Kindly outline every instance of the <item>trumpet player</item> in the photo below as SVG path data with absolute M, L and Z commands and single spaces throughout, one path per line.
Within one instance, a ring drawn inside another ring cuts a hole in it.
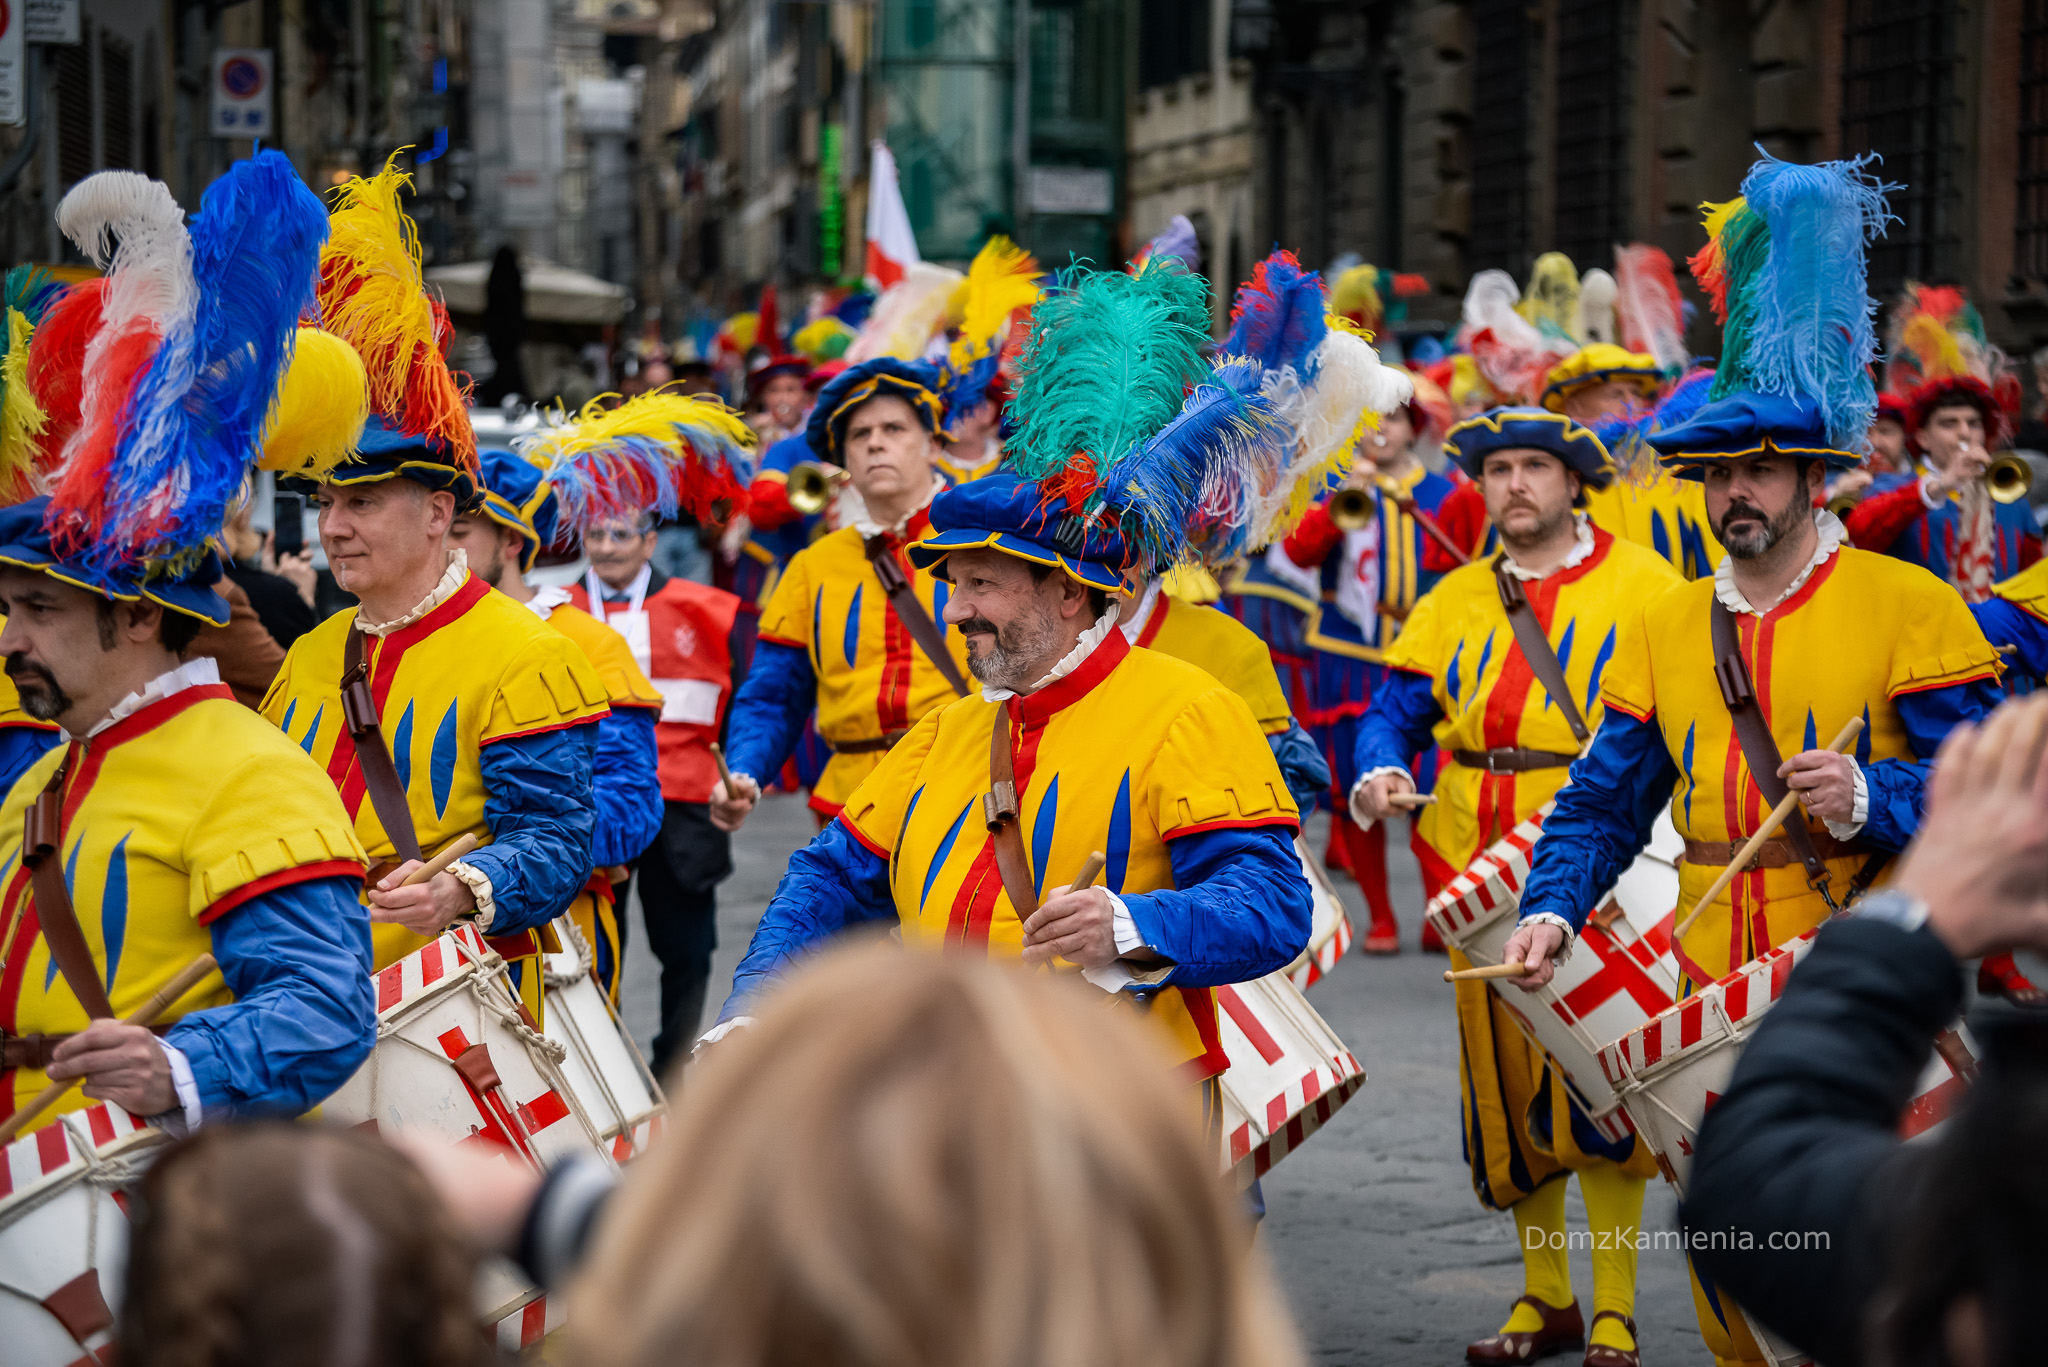
M 1429 470 L 1415 454 L 1416 439 L 1428 415 L 1413 403 L 1383 416 L 1358 444 L 1354 468 L 1344 485 L 1312 510 L 1283 542 L 1284 557 L 1317 604 L 1306 639 L 1316 663 L 1311 707 L 1304 719 L 1333 771 L 1331 865 L 1349 869 L 1365 896 L 1371 920 L 1362 948 L 1373 955 L 1398 953 L 1400 938 L 1387 887 L 1384 823 L 1363 830 L 1348 816 L 1346 796 L 1358 777 L 1353 759 L 1359 723 L 1383 674 L 1382 652 L 1391 645 L 1416 602 L 1442 575 L 1425 564 L 1426 533 L 1416 512 L 1433 516 L 1456 488 L 1451 477 Z M 1442 950 L 1432 931 L 1424 927 L 1422 948 Z M 1427 787 L 1427 767 L 1418 777 Z
M 841 506 L 846 523 L 793 556 L 763 614 L 754 661 L 736 696 L 727 730 L 731 778 L 712 789 L 710 816 L 722 830 L 737 830 L 758 800 L 762 783 L 781 771 L 815 709 L 817 735 L 833 750 L 809 797 L 821 824 L 838 815 L 847 797 L 924 713 L 967 693 L 965 637 L 943 624 L 948 587 L 904 558 L 904 547 L 928 529 L 927 508 L 944 486 L 937 463 L 947 438 L 936 369 L 882 357 L 846 369 L 822 390 L 806 433 L 816 460 L 847 472 Z

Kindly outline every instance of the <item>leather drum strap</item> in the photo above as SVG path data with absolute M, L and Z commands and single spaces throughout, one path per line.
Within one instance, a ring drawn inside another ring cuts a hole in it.
M 1735 622 L 1727 607 L 1716 598 L 1710 608 L 1710 627 L 1715 676 L 1731 719 L 1732 727 L 1752 779 L 1770 807 L 1782 802 L 1790 790 L 1778 773 L 1783 760 L 1772 734 L 1756 704 L 1752 678 L 1740 651 Z M 1780 828 L 1805 869 L 1809 885 L 1825 892 L 1830 875 L 1815 846 L 1802 812 Z
M 23 845 L 24 861 L 30 871 L 41 931 L 57 966 L 90 1019 L 113 1017 L 114 1013 L 103 982 L 80 928 L 62 868 L 62 792 L 69 764 L 60 767 L 26 813 Z
M 1558 706 L 1576 739 L 1583 747 L 1591 733 L 1574 701 L 1562 667 L 1519 582 L 1508 570 L 1506 554 L 1502 554 L 1494 561 L 1494 571 L 1500 599 L 1508 617 L 1517 647 L 1554 704 Z
M 380 726 L 374 695 L 369 684 L 363 633 L 352 624 L 346 641 L 341 691 L 344 720 L 350 732 L 368 796 L 387 837 L 400 860 L 424 860 L 408 802 Z
M 1028 919 L 1039 906 L 1021 832 L 1020 812 L 1015 785 L 1013 759 L 1009 743 L 1009 723 L 1007 709 L 999 706 L 993 722 L 990 764 L 991 789 L 984 797 L 984 813 L 1003 887 L 1020 920 Z
M 946 646 L 942 631 L 932 619 L 916 596 L 911 583 L 896 560 L 887 537 L 877 536 L 864 539 L 864 549 L 896 614 L 926 656 L 959 696 L 966 697 L 970 690 Z

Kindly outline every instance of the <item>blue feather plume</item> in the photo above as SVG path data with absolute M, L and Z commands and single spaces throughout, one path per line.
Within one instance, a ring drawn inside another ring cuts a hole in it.
M 1769 243 L 1761 265 L 1746 279 L 1730 282 L 1729 331 L 1748 340 L 1740 355 L 1723 357 L 1723 389 L 1732 383 L 1763 393 L 1806 398 L 1817 405 L 1825 418 L 1832 443 L 1844 450 L 1858 449 L 1875 409 L 1876 395 L 1869 368 L 1877 353 L 1873 302 L 1866 285 L 1865 251 L 1890 219 L 1884 195 L 1890 187 L 1866 169 L 1872 156 L 1806 166 L 1765 156 L 1747 174 L 1741 189 L 1749 207 L 1768 227 Z
M 1326 297 L 1320 274 L 1304 270 L 1292 252 L 1278 250 L 1258 264 L 1251 279 L 1238 287 L 1235 296 L 1232 327 L 1220 349 L 1226 355 L 1251 359 L 1271 373 L 1291 366 L 1303 384 L 1314 381 L 1318 349 L 1327 333 Z
M 196 305 L 189 327 L 166 336 L 137 382 L 96 508 L 54 510 L 59 530 L 86 537 L 82 559 L 87 570 L 109 584 L 142 561 L 178 567 L 199 555 L 221 528 L 260 447 L 261 434 L 296 337 L 297 319 L 313 305 L 319 250 L 327 235 L 327 213 L 283 153 L 268 150 L 237 164 L 207 188 L 189 230 Z
M 1666 396 L 1653 405 L 1627 409 L 1596 420 L 1589 428 L 1599 437 L 1622 477 L 1653 472 L 1658 468 L 1655 455 L 1645 444 L 1650 436 L 1690 421 L 1713 397 L 1716 371 L 1702 366 L 1687 372 Z

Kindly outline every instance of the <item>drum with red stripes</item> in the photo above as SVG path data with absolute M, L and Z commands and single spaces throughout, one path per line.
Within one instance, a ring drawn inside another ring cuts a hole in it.
M 121 1301 L 129 1228 L 127 1191 L 158 1152 L 171 1142 L 167 1135 L 110 1103 L 98 1103 L 67 1114 L 6 1147 L 0 1167 L 0 1362 L 10 1367 L 83 1367 L 111 1361 L 115 1314 Z
M 575 1156 L 613 1165 L 610 1149 L 563 1074 L 564 1047 L 541 1034 L 513 991 L 503 961 L 468 923 L 460 923 L 430 944 L 374 975 L 379 1018 L 377 1043 L 361 1070 L 320 1108 L 325 1120 L 374 1126 L 382 1134 L 405 1132 L 459 1144 L 488 1145 L 540 1170 Z M 548 1310 L 530 1311 L 541 1294 L 503 1261 L 488 1264 L 478 1279 L 480 1316 L 502 1338 L 544 1321 Z
M 1295 849 L 1312 894 L 1312 924 L 1310 940 L 1302 954 L 1286 971 L 1296 986 L 1304 990 L 1329 973 L 1349 949 L 1353 939 L 1353 928 L 1343 904 L 1320 862 L 1301 838 L 1296 836 Z
M 564 1048 L 561 1071 L 570 1093 L 579 1101 L 597 1129 L 599 1139 L 620 1164 L 644 1152 L 660 1129 L 667 1111 L 665 1096 L 592 971 L 589 946 L 571 916 L 565 915 L 555 921 L 563 946 L 561 952 L 543 955 L 545 992 L 544 1033 Z
M 1222 1108 L 1223 1169 L 1244 1185 L 1260 1177 L 1324 1124 L 1365 1083 L 1364 1069 L 1283 970 L 1252 982 L 1216 988 L 1219 1024 L 1229 1066 L 1219 1079 Z
M 1599 1062 L 1610 1083 L 1621 1096 L 1629 1118 L 1656 1155 L 1664 1176 L 1683 1196 L 1705 1111 L 1725 1091 L 1741 1048 L 1765 1012 L 1779 997 L 1795 965 L 1809 950 L 1817 931 L 1809 931 L 1701 989 L 1600 1051 Z M 1967 1087 L 1975 1068 L 1973 1043 L 1961 1027 L 1943 1033 L 1917 1085 L 1900 1127 L 1908 1139 L 1928 1132 L 1944 1120 Z
M 1672 1004 L 1679 992 L 1679 973 L 1671 942 L 1679 882 L 1676 862 L 1684 846 L 1667 814 L 1660 817 L 1647 847 L 1621 877 L 1607 902 L 1592 914 L 1550 984 L 1531 993 L 1499 979 L 1491 985 L 1530 1037 L 1554 1059 L 1588 1119 L 1609 1139 L 1625 1139 L 1628 1124 L 1619 1114 L 1620 1098 L 1599 1065 L 1598 1051 Z M 1475 965 L 1498 965 L 1506 942 L 1516 928 L 1519 898 L 1529 870 L 1531 849 L 1540 836 L 1548 805 L 1479 855 L 1431 901 L 1426 915 L 1447 943 L 1457 946 Z

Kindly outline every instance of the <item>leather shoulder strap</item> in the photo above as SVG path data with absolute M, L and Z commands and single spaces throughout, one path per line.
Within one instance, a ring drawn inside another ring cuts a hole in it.
M 1039 906 L 1021 832 L 1020 812 L 1015 785 L 1007 709 L 998 706 L 992 729 L 990 765 L 991 789 L 984 797 L 984 812 L 1002 885 L 1020 919 L 1027 919 Z
M 1780 803 L 1790 790 L 1777 771 L 1784 761 L 1771 731 L 1756 704 L 1752 679 L 1740 650 L 1734 617 L 1717 596 L 1710 605 L 1710 628 L 1715 674 L 1739 746 L 1753 781 L 1770 806 Z M 1782 831 L 1803 863 L 1810 882 L 1826 883 L 1828 876 L 1824 862 L 1819 857 L 1802 813 L 1784 824 Z
M 886 537 L 864 537 L 864 551 L 874 568 L 892 607 L 923 652 L 960 697 L 966 697 L 970 690 L 945 643 L 943 633 L 918 600 L 910 581 L 897 562 Z
M 57 967 L 90 1018 L 97 1019 L 115 1015 L 78 921 L 62 868 L 62 791 L 69 765 L 60 766 L 26 813 L 23 845 L 25 865 L 29 866 L 41 931 Z
M 1507 569 L 1505 554 L 1495 557 L 1494 568 L 1497 590 L 1508 617 L 1517 647 L 1554 704 L 1558 706 L 1574 736 L 1583 746 L 1592 734 L 1573 699 L 1562 667 L 1519 582 Z
M 380 726 L 374 695 L 369 684 L 364 634 L 352 624 L 345 644 L 341 697 L 345 722 L 350 732 L 366 790 L 382 826 L 400 860 L 424 860 L 410 808 Z

